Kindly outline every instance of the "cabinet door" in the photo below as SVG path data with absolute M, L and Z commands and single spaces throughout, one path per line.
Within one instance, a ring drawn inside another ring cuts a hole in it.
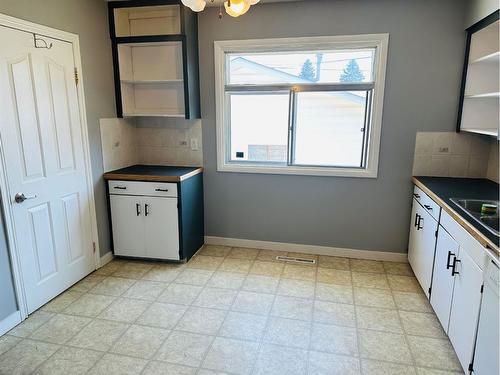
M 437 241 L 433 275 L 431 296 L 430 297 L 430 302 L 445 331 L 448 332 L 449 319 L 453 292 L 454 278 L 451 274 L 451 263 L 456 255 L 458 257 L 459 246 L 451 236 L 440 226 L 439 228 Z
M 179 232 L 178 217 L 177 198 L 162 198 L 144 197 L 145 219 L 145 233 L 146 253 L 149 258 L 176 260 L 180 260 L 179 249 Z
M 139 257 L 145 257 L 144 234 L 144 213 L 142 197 L 117 195 L 111 195 L 110 199 L 114 252 L 117 255 Z
M 427 297 L 429 297 L 429 289 L 431 285 L 432 277 L 432 268 L 434 261 L 434 254 L 436 241 L 437 221 L 418 203 L 414 201 L 415 214 L 412 218 L 412 224 L 415 231 L 412 248 L 409 252 L 409 260 L 416 277 Z
M 448 335 L 463 368 L 467 372 L 468 367 L 472 360 L 475 338 L 478 322 L 478 318 L 481 300 L 481 287 L 483 283 L 483 272 L 463 248 L 460 248 L 458 262 L 456 269 L 455 281 L 449 326 Z

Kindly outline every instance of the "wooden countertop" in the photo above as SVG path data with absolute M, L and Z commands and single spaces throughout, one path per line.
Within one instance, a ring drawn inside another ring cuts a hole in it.
M 449 178 L 441 177 L 412 177 L 413 183 L 428 195 L 470 234 L 484 246 L 491 250 L 498 256 L 500 256 L 498 238 L 472 219 L 453 203 L 448 198 L 482 199 L 493 200 L 498 200 L 498 184 L 488 180 L 482 179 Z
M 135 165 L 128 167 L 108 172 L 103 175 L 104 180 L 116 180 L 139 181 L 164 182 L 180 182 L 203 172 L 203 167 L 187 167 L 165 166 L 139 165 Z

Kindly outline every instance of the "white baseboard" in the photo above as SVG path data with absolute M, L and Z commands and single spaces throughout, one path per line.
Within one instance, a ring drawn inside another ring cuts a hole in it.
M 0 336 L 1 336 L 12 329 L 13 328 L 22 321 L 20 311 L 17 311 L 0 321 Z
M 314 245 L 310 245 L 264 241 L 241 239 L 219 237 L 209 236 L 205 236 L 205 244 L 212 245 L 220 245 L 227 246 L 251 248 L 302 253 L 353 258 L 362 259 L 401 262 L 408 262 L 407 253 L 401 253 L 387 252 L 330 247 Z
M 102 267 L 113 260 L 114 257 L 112 252 L 110 250 L 109 252 L 102 256 L 101 255 L 100 262 L 100 267 Z

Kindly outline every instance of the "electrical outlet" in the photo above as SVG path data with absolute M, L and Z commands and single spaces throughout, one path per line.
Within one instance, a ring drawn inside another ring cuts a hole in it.
M 179 144 L 181 146 L 186 147 L 188 144 L 186 140 L 182 140 L 184 141 L 180 141 Z
M 190 141 L 190 147 L 192 151 L 198 151 L 198 139 L 195 138 L 191 138 Z
M 441 153 L 449 153 L 449 147 L 439 147 L 438 152 Z

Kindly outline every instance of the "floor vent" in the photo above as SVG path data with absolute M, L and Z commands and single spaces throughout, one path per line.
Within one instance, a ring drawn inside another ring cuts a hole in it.
M 278 256 L 277 255 L 276 260 L 281 261 L 295 263 L 311 264 L 315 264 L 316 262 L 317 261 L 313 259 L 299 258 L 287 256 Z

